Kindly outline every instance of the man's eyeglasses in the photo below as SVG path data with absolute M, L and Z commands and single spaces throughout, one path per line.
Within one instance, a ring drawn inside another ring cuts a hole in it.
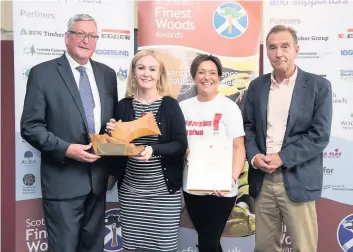
M 100 37 L 97 35 L 91 34 L 87 34 L 83 32 L 67 31 L 70 33 L 75 35 L 75 37 L 81 40 L 83 40 L 87 37 L 89 41 L 94 41 L 98 39 Z

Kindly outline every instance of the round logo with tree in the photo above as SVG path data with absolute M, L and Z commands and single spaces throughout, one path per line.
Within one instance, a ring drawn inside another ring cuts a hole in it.
M 248 27 L 248 15 L 246 10 L 239 4 L 235 2 L 223 3 L 225 4 L 220 5 L 214 13 L 213 18 L 213 24 L 214 28 L 219 35 L 223 37 L 228 39 L 232 39 L 237 38 L 243 35 L 246 31 Z

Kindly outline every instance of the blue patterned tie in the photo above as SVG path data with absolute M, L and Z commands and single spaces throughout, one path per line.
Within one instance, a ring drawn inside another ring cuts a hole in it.
M 87 121 L 88 125 L 88 129 L 90 133 L 95 133 L 95 129 L 94 116 L 93 110 L 95 106 L 94 100 L 90 84 L 86 70 L 84 66 L 80 66 L 76 69 L 80 72 L 79 89 L 79 90 Z

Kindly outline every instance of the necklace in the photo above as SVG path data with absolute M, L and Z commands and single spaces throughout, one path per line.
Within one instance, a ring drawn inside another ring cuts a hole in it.
M 137 100 L 139 99 L 134 99 L 136 103 L 140 104 L 138 105 L 142 111 L 140 117 L 141 117 L 145 116 L 147 112 L 145 112 L 149 109 L 150 105 L 155 101 L 148 102 L 144 102 Z
M 142 107 L 141 117 L 145 116 L 146 114 L 146 112 L 145 111 L 149 109 L 150 106 L 153 102 L 149 103 L 146 103 L 148 104 L 142 103 L 140 104 L 144 105 Z

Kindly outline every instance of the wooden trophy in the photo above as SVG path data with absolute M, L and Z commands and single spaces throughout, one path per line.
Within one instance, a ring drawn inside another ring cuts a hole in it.
M 105 134 L 102 135 L 89 133 L 89 136 L 92 143 L 93 150 L 94 154 L 102 156 L 137 156 L 144 150 L 144 146 L 137 146 L 131 143 L 135 139 L 140 138 L 138 137 L 157 135 L 161 134 L 154 117 L 152 112 L 148 112 L 142 117 L 136 120 L 128 122 L 115 122 L 115 129 L 111 131 L 111 135 Z

